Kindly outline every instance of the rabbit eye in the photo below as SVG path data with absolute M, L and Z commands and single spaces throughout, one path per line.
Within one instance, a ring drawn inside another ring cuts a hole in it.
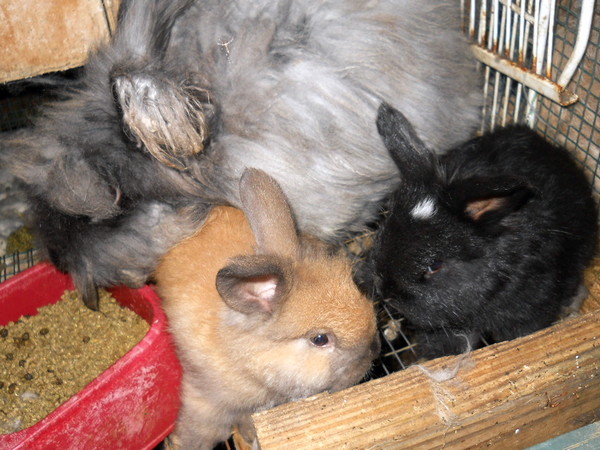
M 442 261 L 438 261 L 436 260 L 428 266 L 423 276 L 427 279 L 433 275 L 441 270 L 443 266 L 443 262 Z
M 329 338 L 327 334 L 317 334 L 317 335 L 310 338 L 311 343 L 316 346 L 321 347 L 325 346 L 330 342 Z

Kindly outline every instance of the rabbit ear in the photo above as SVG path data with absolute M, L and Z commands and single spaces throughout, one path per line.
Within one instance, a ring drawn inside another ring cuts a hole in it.
M 479 224 L 491 224 L 496 223 L 508 215 L 520 209 L 533 195 L 533 190 L 520 179 L 513 177 L 492 177 L 488 178 L 473 178 L 454 182 L 451 188 L 453 198 L 462 214 L 467 218 Z
M 256 169 L 246 169 L 240 180 L 240 193 L 242 208 L 250 224 L 256 241 L 258 254 L 276 254 L 288 257 L 296 257 L 299 247 L 299 240 L 292 211 L 284 194 L 277 182 L 263 171 Z
M 89 264 L 82 264 L 82 265 L 75 267 L 69 272 L 73 279 L 75 285 L 81 296 L 83 303 L 90 309 L 94 311 L 99 311 L 99 296 L 98 287 L 94 280 L 94 275 L 92 270 L 89 266 Z
M 278 262 L 275 258 L 263 255 L 244 255 L 232 259 L 230 264 L 221 269 L 217 274 L 216 285 L 218 291 L 225 303 L 232 309 L 245 314 L 259 313 L 264 314 L 272 314 L 278 307 L 286 296 L 288 289 L 287 277 L 283 264 Z
M 110 74 L 111 87 L 116 104 L 120 111 L 127 131 L 138 145 L 143 144 L 156 159 L 167 166 L 182 170 L 186 169 L 183 160 L 202 151 L 208 136 L 209 121 L 214 113 L 207 90 L 202 87 L 206 84 L 194 78 L 199 78 L 198 74 L 171 74 L 162 67 L 157 67 L 157 61 L 163 60 L 167 51 L 171 33 L 176 21 L 192 4 L 194 0 L 159 0 L 152 2 L 141 0 L 122 2 L 119 14 L 119 25 L 111 46 L 115 54 L 112 58 L 115 62 Z
M 419 137 L 411 124 L 408 120 L 402 113 L 386 103 L 382 103 L 379 108 L 378 112 L 377 123 L 378 132 L 382 137 L 385 145 L 404 178 L 423 179 L 424 172 L 429 172 L 432 167 L 432 153 L 425 145 Z
M 139 144 L 143 144 L 148 151 L 159 161 L 167 166 L 182 170 L 186 169 L 183 160 L 202 151 L 209 134 L 209 122 L 214 114 L 213 107 L 210 103 L 208 91 L 189 79 L 179 83 L 170 80 L 148 67 L 137 70 L 125 67 L 115 67 L 110 75 L 114 97 L 130 136 Z

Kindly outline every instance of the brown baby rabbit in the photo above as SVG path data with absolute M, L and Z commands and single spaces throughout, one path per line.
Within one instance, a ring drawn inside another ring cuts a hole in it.
M 215 207 L 199 231 L 170 250 L 157 269 L 155 276 L 183 368 L 182 403 L 173 441 L 182 448 L 212 449 L 219 441 L 226 440 L 236 424 L 247 442 L 253 442 L 254 436 L 249 420 L 252 413 L 289 401 L 306 397 L 324 391 L 337 391 L 357 383 L 366 373 L 379 350 L 376 321 L 372 304 L 359 292 L 352 279 L 350 262 L 343 255 L 333 254 L 322 242 L 298 236 L 291 208 L 277 183 L 265 173 L 256 169 L 247 169 L 239 180 L 243 211 L 230 207 Z

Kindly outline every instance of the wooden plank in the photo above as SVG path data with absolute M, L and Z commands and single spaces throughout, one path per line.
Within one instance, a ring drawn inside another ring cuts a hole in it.
M 2 0 L 0 4 L 0 76 L 0 83 L 39 75 L 44 73 L 72 68 L 84 64 L 90 51 L 109 38 L 109 23 L 114 27 L 119 0 Z
M 600 310 L 595 310 L 520 339 L 501 343 L 460 356 L 442 358 L 333 394 L 321 394 L 302 401 L 286 404 L 252 416 L 262 450 L 285 448 L 304 449 L 333 448 L 339 449 L 400 448 L 463 448 L 483 447 L 524 448 L 592 423 L 600 418 Z
M 589 312 L 600 308 L 600 258 L 596 258 L 592 267 L 587 270 L 585 276 L 585 283 L 589 290 L 590 294 L 583 304 L 580 313 L 585 314 Z

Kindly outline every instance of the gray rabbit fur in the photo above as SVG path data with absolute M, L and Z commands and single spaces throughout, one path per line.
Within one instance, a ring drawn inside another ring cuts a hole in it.
M 144 283 L 161 255 L 172 245 L 198 227 L 212 204 L 240 205 L 237 183 L 245 167 L 259 167 L 275 178 L 291 201 L 300 230 L 335 244 L 375 219 L 381 201 L 399 181 L 398 171 L 378 137 L 375 122 L 377 107 L 383 99 L 403 110 L 428 145 L 441 151 L 469 137 L 478 125 L 480 112 L 480 80 L 468 43 L 459 30 L 458 2 L 380 0 L 325 1 L 321 0 L 236 1 L 196 0 L 123 0 L 118 28 L 111 42 L 90 57 L 80 86 L 68 93 L 68 99 L 47 107 L 33 129 L 5 138 L 1 145 L 0 161 L 29 186 L 39 234 L 53 261 L 62 269 L 71 272 L 93 307 L 94 285 L 126 284 L 134 286 Z

